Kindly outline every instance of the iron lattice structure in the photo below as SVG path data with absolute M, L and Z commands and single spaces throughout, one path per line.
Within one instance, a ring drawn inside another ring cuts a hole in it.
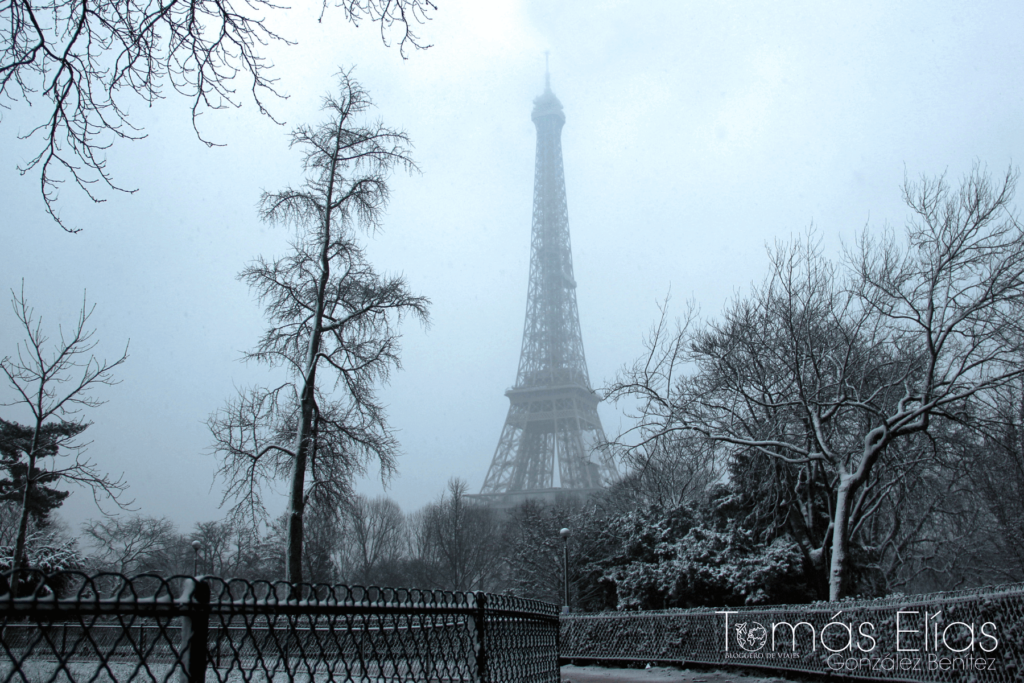
M 572 259 L 561 145 L 561 131 L 565 121 L 562 104 L 551 90 L 549 79 L 543 94 L 534 101 L 532 118 L 537 130 L 537 141 L 528 296 L 520 361 L 514 387 L 505 392 L 511 405 L 480 496 L 562 490 L 582 491 L 600 489 L 619 477 L 596 410 L 601 398 L 590 386 L 579 322 Z M 556 462 L 559 481 L 555 482 Z

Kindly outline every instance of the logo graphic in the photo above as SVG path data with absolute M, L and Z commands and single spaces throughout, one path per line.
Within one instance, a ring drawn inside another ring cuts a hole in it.
M 766 628 L 761 624 L 757 622 L 751 622 L 748 629 L 748 623 L 745 622 L 735 625 L 736 631 L 737 641 L 741 648 L 751 652 L 759 650 L 766 644 L 768 634 Z

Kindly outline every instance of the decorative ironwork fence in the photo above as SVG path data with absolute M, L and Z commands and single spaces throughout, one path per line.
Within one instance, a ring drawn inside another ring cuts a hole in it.
M 384 682 L 426 681 L 555 683 L 559 677 L 557 657 L 558 619 L 554 604 L 490 594 L 300 584 L 213 578 L 101 575 L 69 573 L 35 580 L 31 596 L 0 595 L 0 683 L 51 683 L 198 682 L 235 683 L 379 681 Z
M 564 661 L 686 663 L 750 666 L 889 681 L 1001 683 L 1024 680 L 1024 583 L 973 590 L 870 600 L 798 605 L 562 615 L 559 657 Z

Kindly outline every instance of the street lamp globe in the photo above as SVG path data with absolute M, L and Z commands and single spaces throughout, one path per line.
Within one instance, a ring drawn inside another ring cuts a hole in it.
M 194 540 L 190 543 L 194 551 L 194 558 L 193 575 L 198 575 L 198 560 L 199 552 L 203 544 L 198 540 Z

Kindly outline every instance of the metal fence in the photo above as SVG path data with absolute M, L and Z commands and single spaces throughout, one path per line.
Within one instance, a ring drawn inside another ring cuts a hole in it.
M 92 576 L 70 573 L 35 581 L 31 596 L 0 595 L 0 682 L 49 683 L 199 682 L 238 683 L 365 681 L 384 682 L 426 681 L 554 683 L 559 677 L 557 656 L 558 618 L 554 604 L 490 594 L 243 581 L 235 579 L 142 576 L 131 578 L 109 574 Z
M 886 681 L 1000 683 L 1024 680 L 1024 583 L 973 590 L 870 600 L 798 605 L 562 615 L 559 657 L 564 661 L 623 662 L 749 666 Z

